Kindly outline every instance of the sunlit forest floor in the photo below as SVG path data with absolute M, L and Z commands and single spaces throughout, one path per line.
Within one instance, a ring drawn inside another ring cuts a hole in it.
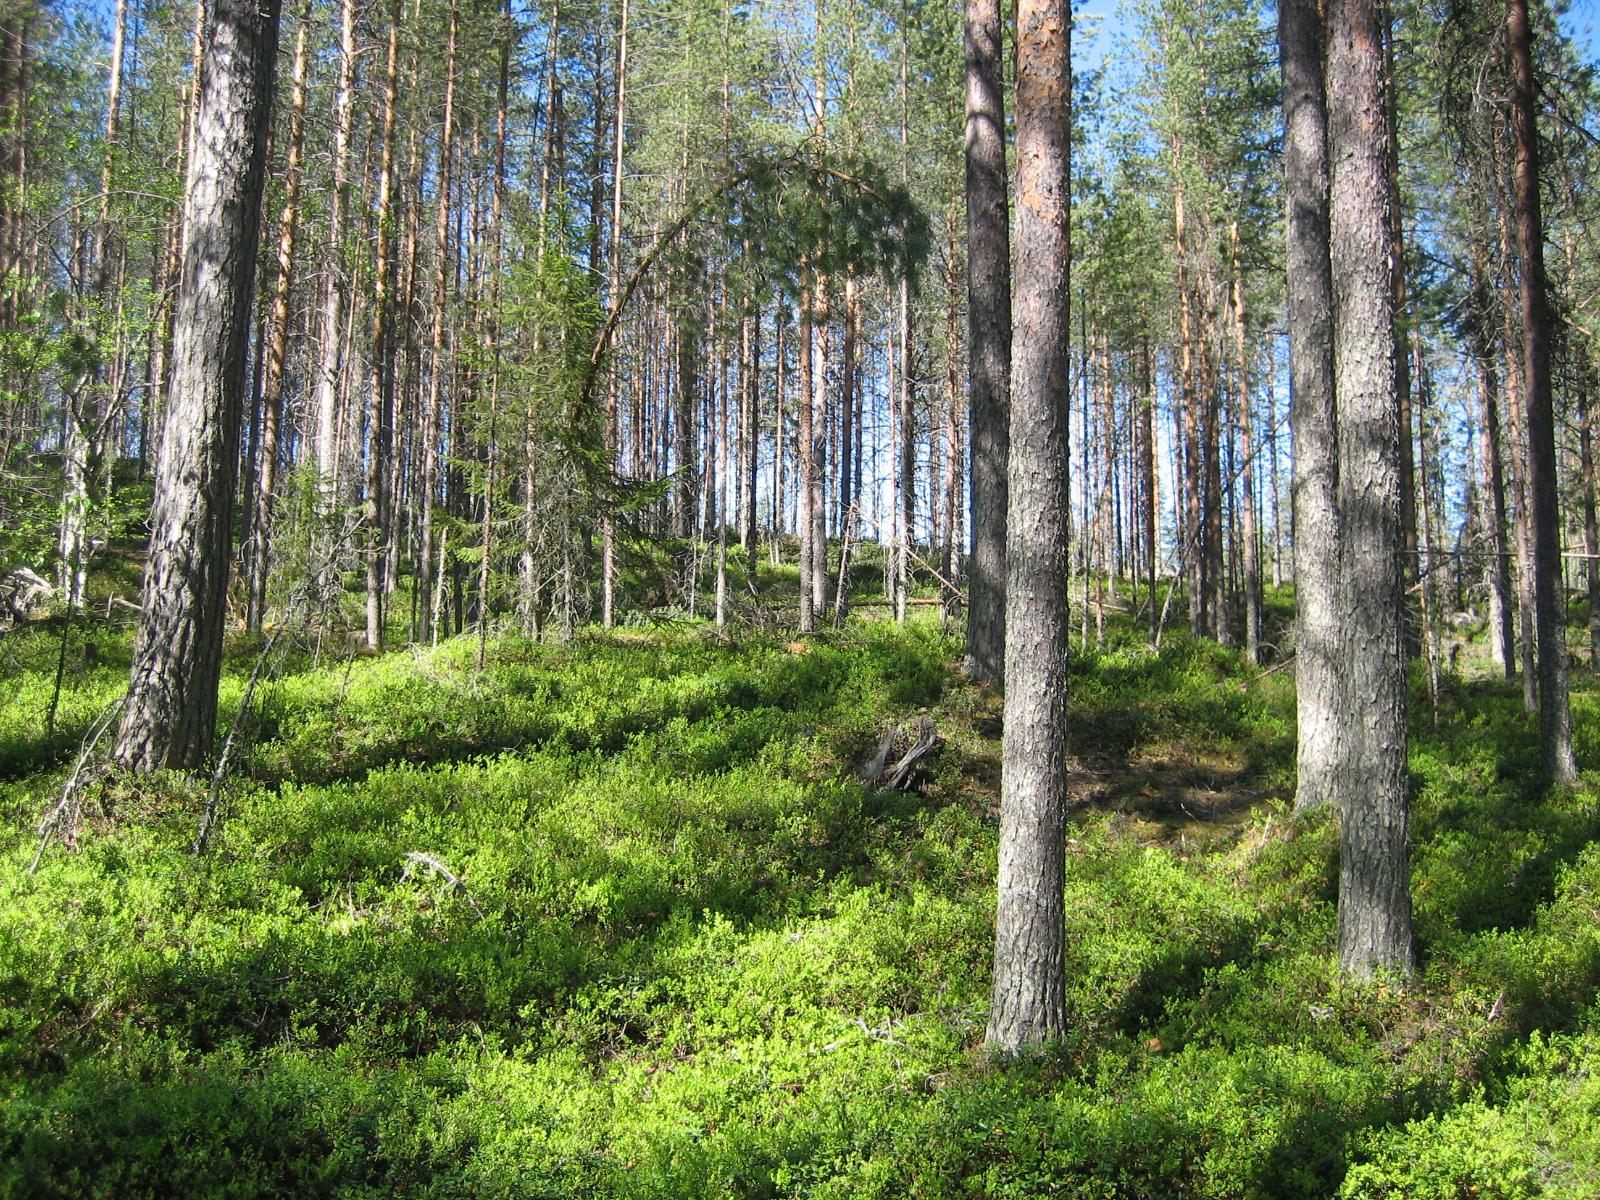
M 127 682 L 127 635 L 75 631 L 53 732 L 45 731 L 61 650 L 58 624 L 40 621 L 0 642 L 0 1196 L 1040 1197 L 1592 1197 L 1600 1193 L 1600 804 L 1594 787 L 1546 794 L 1519 691 L 1476 668 L 1446 681 L 1435 720 L 1418 677 L 1413 724 L 1413 877 L 1422 973 L 1410 986 L 1344 984 L 1332 968 L 1337 830 L 1331 818 L 1292 819 L 1293 677 L 1170 629 L 1155 656 L 1126 613 L 1108 614 L 1107 648 L 1075 659 L 1072 724 L 1075 812 L 1068 847 L 1069 1039 L 1040 1058 L 999 1070 L 980 1051 L 987 1001 L 998 803 L 999 702 L 961 679 L 958 644 L 925 608 L 907 629 L 874 619 L 805 642 L 675 620 L 551 645 L 498 637 L 480 674 L 472 636 L 373 659 L 328 652 L 263 685 L 209 853 L 189 854 L 209 780 L 113 778 L 93 786 L 75 846 L 51 845 L 32 876 L 39 818 L 54 804 L 84 731 Z M 929 714 L 946 743 L 909 793 L 877 791 L 853 781 L 885 728 Z M 1574 674 L 1579 762 L 1600 769 L 1600 690 Z M 231 721 L 258 648 L 241 639 L 231 649 L 221 708 Z

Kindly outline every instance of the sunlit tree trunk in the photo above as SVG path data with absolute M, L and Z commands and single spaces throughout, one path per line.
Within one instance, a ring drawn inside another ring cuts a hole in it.
M 1384 199 L 1389 185 L 1381 99 L 1382 37 L 1376 0 L 1330 0 L 1328 24 L 1329 254 L 1336 284 L 1334 357 L 1338 450 L 1340 652 L 1343 656 L 1336 770 L 1340 812 L 1339 963 L 1358 979 L 1382 969 L 1407 974 L 1413 969 L 1408 850 L 1407 694 L 1404 647 L 1399 406 L 1395 395 L 1393 299 L 1388 274 Z
M 1296 811 L 1303 812 L 1333 801 L 1340 685 L 1338 674 L 1340 628 L 1336 602 L 1338 531 L 1336 496 L 1338 480 L 1337 431 L 1334 406 L 1333 289 L 1329 244 L 1327 126 L 1321 18 L 1317 0 L 1280 0 L 1278 7 L 1285 131 L 1286 249 L 1292 390 L 1294 540 L 1293 545 L 1296 604 L 1297 765 Z
M 1485 574 L 1489 588 L 1489 627 L 1492 657 L 1502 662 L 1506 679 L 1516 676 L 1516 643 L 1513 631 L 1509 551 L 1507 545 L 1506 486 L 1504 477 L 1499 398 L 1499 378 L 1497 354 L 1492 333 L 1493 306 L 1489 290 L 1487 253 L 1480 240 L 1474 247 L 1470 261 L 1471 349 L 1476 361 L 1478 379 L 1481 473 L 1484 496 L 1483 509 L 1490 560 Z
M 607 262 L 607 304 L 614 302 L 620 285 L 621 249 L 625 168 L 624 151 L 625 146 L 629 23 L 630 9 L 629 0 L 620 0 L 615 59 L 616 95 L 613 127 L 611 213 Z M 602 626 L 608 629 L 614 626 L 616 612 L 616 531 L 614 514 L 607 510 L 601 514 L 602 553 Z M 603 442 L 608 469 L 616 469 L 618 449 L 618 380 L 614 350 L 607 371 Z
M 246 385 L 247 349 L 278 31 L 277 0 L 212 0 L 210 37 L 202 73 L 195 145 L 186 179 L 183 266 L 175 313 L 171 411 L 164 430 L 150 520 L 151 534 L 143 591 L 143 610 L 115 755 L 121 766 L 143 772 L 163 767 L 194 768 L 209 754 L 214 733 L 224 625 L 239 434 Z
M 1064 824 L 1066 812 L 1068 605 L 1064 584 L 1068 565 L 1068 421 L 1064 403 L 1069 367 L 1068 266 L 1070 258 L 1070 7 L 1065 0 L 1018 0 L 1016 69 L 1017 245 L 1013 324 L 1008 534 L 1004 737 L 994 980 L 986 1041 L 1004 1054 L 1056 1040 L 1065 1033 Z

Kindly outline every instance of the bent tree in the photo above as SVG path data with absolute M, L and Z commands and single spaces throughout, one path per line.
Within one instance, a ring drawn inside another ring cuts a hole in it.
M 1065 1033 L 1064 934 L 1064 843 L 1068 641 L 1068 378 L 1070 321 L 1068 312 L 1070 156 L 1070 8 L 1068 0 L 1018 0 L 1016 61 L 1017 249 L 1013 302 L 1012 397 L 1007 535 L 1004 739 L 994 980 L 986 1041 L 1004 1054 L 1055 1040 Z
M 279 0 L 212 0 L 210 38 L 202 66 L 198 118 L 185 187 L 182 268 L 175 308 L 169 410 L 163 428 L 151 515 L 151 538 L 143 589 L 143 614 L 135 644 L 130 684 L 114 758 L 135 771 L 196 767 L 209 752 L 214 733 L 230 555 L 230 543 L 266 150 L 278 38 Z

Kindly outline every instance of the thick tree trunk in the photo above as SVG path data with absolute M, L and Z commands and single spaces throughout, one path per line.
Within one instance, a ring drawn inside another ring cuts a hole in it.
M 1296 594 L 1297 772 L 1296 811 L 1303 812 L 1333 801 L 1340 685 L 1338 674 L 1341 634 L 1336 600 L 1338 532 L 1337 504 L 1338 468 L 1333 366 L 1333 283 L 1329 254 L 1327 132 L 1321 18 L 1317 0 L 1280 0 L 1278 8 L 1285 126 L 1286 246 L 1292 392 L 1294 538 L 1293 560 Z
M 1507 37 L 1512 69 L 1511 113 L 1516 145 L 1515 190 L 1523 329 L 1529 487 L 1533 533 L 1533 566 L 1541 754 L 1546 775 L 1554 782 L 1568 785 L 1577 781 L 1568 690 L 1560 551 L 1560 525 L 1550 363 L 1551 323 L 1544 260 L 1534 81 L 1527 0 L 1507 0 Z
M 1013 326 L 1007 577 L 1006 695 L 994 980 L 986 1041 L 1004 1054 L 1058 1039 L 1065 1033 L 1064 843 L 1069 621 L 1065 581 L 1068 567 L 1069 457 L 1067 411 L 1061 400 L 1068 386 L 1070 335 L 1068 308 L 1070 153 L 1070 6 L 1063 0 L 1020 0 L 1018 9 L 1016 126 L 1018 226 Z
M 971 519 L 972 552 L 968 572 L 966 670 L 977 680 L 1003 687 L 1006 567 L 1005 563 L 1011 355 L 1010 249 L 1003 93 L 1003 28 L 999 0 L 967 0 L 964 6 L 968 332 Z
M 115 756 L 121 766 L 142 772 L 164 767 L 195 768 L 209 754 L 214 733 L 224 625 L 239 433 L 246 382 L 247 350 L 278 32 L 278 0 L 212 0 L 210 39 L 203 70 L 195 149 L 186 175 L 183 267 L 175 314 L 171 416 L 165 425 L 151 516 L 151 539 L 143 591 L 143 612 Z
M 1344 660 L 1336 769 L 1341 831 L 1338 955 L 1342 969 L 1359 978 L 1383 969 L 1407 975 L 1413 968 L 1408 853 L 1407 693 L 1404 649 L 1399 407 L 1396 401 L 1393 300 L 1386 260 L 1388 233 L 1384 218 L 1388 171 L 1381 96 L 1382 36 L 1376 0 L 1330 0 L 1327 70 L 1328 124 L 1330 153 L 1329 244 L 1335 283 L 1335 367 L 1339 460 L 1338 486 L 1341 648 Z

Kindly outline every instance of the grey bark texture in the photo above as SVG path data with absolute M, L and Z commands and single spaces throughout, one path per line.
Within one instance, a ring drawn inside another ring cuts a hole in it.
M 965 125 L 969 394 L 971 461 L 970 477 L 972 550 L 969 568 L 966 667 L 974 679 L 1003 686 L 1006 570 L 1005 563 L 1011 360 L 1010 249 L 1002 73 L 1003 36 L 999 0 L 965 0 Z
M 138 771 L 198 766 L 212 749 L 220 672 L 240 425 L 246 386 L 246 364 L 279 22 L 279 0 L 213 0 L 193 152 L 186 177 L 182 266 L 175 315 L 169 418 L 164 425 L 151 519 L 150 548 L 144 583 L 144 609 L 115 757 L 122 766 Z
M 1069 495 L 1068 391 L 1069 377 L 1070 7 L 1067 0 L 1019 0 L 1016 101 L 1017 193 L 1017 265 L 1013 304 L 1012 392 L 1007 551 L 1006 686 L 995 961 L 987 1043 L 1004 1054 L 1059 1039 L 1065 1031 L 1064 938 L 1064 842 L 1069 623 L 1067 598 Z
M 1331 0 L 1328 11 L 1327 86 L 1330 159 L 1329 242 L 1334 284 L 1334 367 L 1339 463 L 1338 481 L 1341 654 L 1340 731 L 1335 763 L 1341 826 L 1338 955 L 1342 968 L 1359 979 L 1382 969 L 1407 975 L 1413 968 L 1408 853 L 1407 691 L 1404 650 L 1400 416 L 1396 396 L 1393 297 L 1387 263 L 1387 143 L 1382 98 L 1382 25 L 1376 0 Z
M 1285 132 L 1287 301 L 1289 313 L 1294 469 L 1292 492 L 1294 511 L 1293 567 L 1296 586 L 1297 784 L 1295 811 L 1311 810 L 1332 800 L 1332 754 L 1339 686 L 1337 677 L 1339 628 L 1335 602 L 1338 525 L 1335 498 L 1338 477 L 1333 390 L 1332 272 L 1328 252 L 1328 178 L 1321 22 L 1317 0 L 1281 0 L 1278 7 Z

